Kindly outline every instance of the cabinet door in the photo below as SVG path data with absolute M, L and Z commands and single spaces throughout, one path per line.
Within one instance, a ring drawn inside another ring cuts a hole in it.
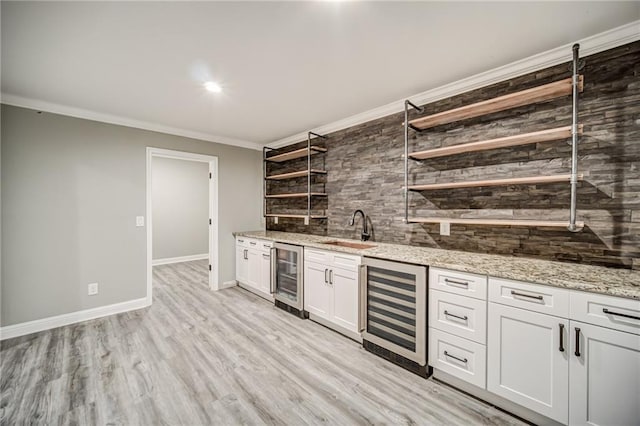
M 239 245 L 236 245 L 236 280 L 241 283 L 245 284 L 247 283 L 248 267 L 248 261 L 245 257 L 246 252 L 249 250 Z
M 640 425 L 640 335 L 617 331 L 597 326 L 571 321 L 570 382 L 570 424 L 581 425 Z M 576 329 L 580 330 L 576 341 Z
M 487 390 L 566 425 L 568 419 L 568 360 L 569 352 L 568 331 L 569 321 L 561 318 L 493 303 L 489 303 L 488 326 L 488 339 Z
M 260 277 L 258 289 L 264 293 L 269 294 L 271 293 L 271 260 L 270 253 L 261 252 L 260 257 Z
M 357 270 L 350 270 L 332 267 L 329 276 L 329 282 L 333 290 L 333 322 L 338 325 L 356 333 L 360 332 L 358 323 L 359 303 L 359 283 Z
M 259 289 L 260 285 L 261 277 L 261 252 L 255 249 L 248 249 L 247 255 L 248 259 L 248 270 L 247 283 L 251 288 Z
M 332 311 L 331 307 L 333 290 L 328 282 L 329 270 L 330 266 L 312 262 L 305 262 L 304 277 L 304 302 L 305 310 L 315 315 L 331 321 Z

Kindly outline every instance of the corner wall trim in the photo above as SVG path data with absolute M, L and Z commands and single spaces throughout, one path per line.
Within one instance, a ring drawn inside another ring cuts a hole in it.
M 525 74 L 567 62 L 571 60 L 571 49 L 573 42 L 466 78 L 432 89 L 399 100 L 310 130 L 320 134 L 328 134 L 404 111 L 404 99 L 410 99 L 415 105 L 423 105 L 451 97 Z M 587 56 L 640 40 L 640 19 L 624 25 L 574 42 L 580 43 L 581 57 Z M 307 130 L 267 144 L 269 148 L 278 148 L 306 140 Z
M 133 119 L 65 105 L 14 95 L 10 93 L 1 93 L 0 97 L 2 104 L 31 109 L 78 118 L 139 129 L 211 142 L 255 150 L 262 150 L 262 145 L 249 141 L 201 132 Z
M 168 264 L 178 263 L 199 260 L 208 259 L 210 254 L 206 253 L 205 254 L 201 254 L 185 256 L 169 258 L 158 259 L 154 259 L 152 262 L 153 267 L 154 266 Z
M 4 340 L 64 326 L 125 312 L 136 310 L 150 306 L 147 297 L 123 302 L 84 310 L 31 321 L 2 327 L 0 327 L 0 340 Z

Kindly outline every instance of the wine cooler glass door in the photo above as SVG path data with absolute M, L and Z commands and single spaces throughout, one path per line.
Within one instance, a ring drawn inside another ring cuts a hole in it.
M 295 246 L 288 246 L 279 244 L 275 246 L 276 250 L 275 269 L 275 295 L 276 299 L 298 309 L 302 309 L 301 291 L 302 279 L 302 252 L 301 247 Z

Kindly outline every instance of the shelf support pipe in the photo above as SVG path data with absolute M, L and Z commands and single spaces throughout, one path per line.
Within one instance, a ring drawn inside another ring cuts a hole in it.
M 409 195 L 408 184 L 408 164 L 409 154 L 408 150 L 409 138 L 409 128 L 411 128 L 408 117 L 409 107 L 411 107 L 421 113 L 425 110 L 421 107 L 418 107 L 409 100 L 405 100 L 404 105 L 404 185 L 403 189 L 404 201 L 404 223 L 408 223 L 408 199 Z
M 571 126 L 572 144 L 571 173 L 570 178 L 570 191 L 571 195 L 570 206 L 570 214 L 568 230 L 571 232 L 577 232 L 581 230 L 576 226 L 577 195 L 578 171 L 578 138 L 579 134 L 578 123 L 578 104 L 579 82 L 579 76 L 578 72 L 579 64 L 579 51 L 580 45 L 576 43 L 572 48 L 573 53 L 572 70 L 572 128 Z
M 307 207 L 308 205 L 307 217 L 305 220 L 305 225 L 309 225 L 311 217 L 311 137 L 313 136 L 324 139 L 327 139 L 327 136 L 322 135 L 309 131 L 307 139 Z

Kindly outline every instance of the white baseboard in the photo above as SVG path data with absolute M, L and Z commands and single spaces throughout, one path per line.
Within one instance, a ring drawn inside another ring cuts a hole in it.
M 8 339 L 63 326 L 107 316 L 120 313 L 131 311 L 147 307 L 151 305 L 150 301 L 146 297 L 123 302 L 84 310 L 55 316 L 22 323 L 0 327 L 0 340 Z
M 238 285 L 237 281 L 235 280 L 231 280 L 223 283 L 222 284 L 219 288 L 219 290 L 228 288 L 233 287 Z
M 185 262 L 205 259 L 209 259 L 209 253 L 204 253 L 206 254 L 201 254 L 185 256 L 169 258 L 157 259 L 153 260 L 152 263 L 153 266 L 168 264 Z

